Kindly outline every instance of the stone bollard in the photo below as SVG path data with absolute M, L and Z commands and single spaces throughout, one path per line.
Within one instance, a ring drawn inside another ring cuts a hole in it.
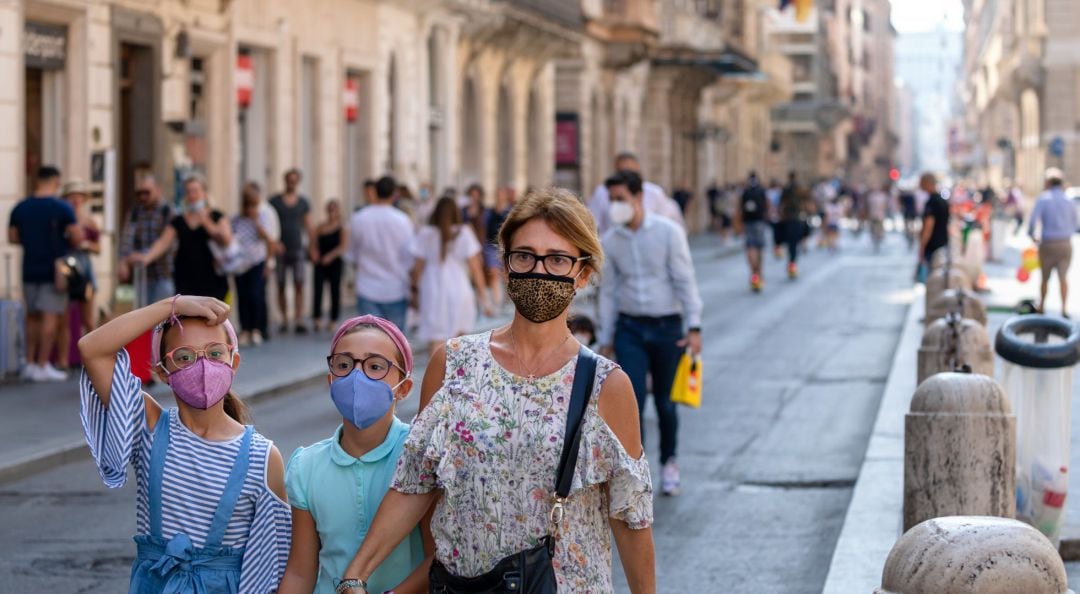
M 945 318 L 937 320 L 925 332 L 918 352 L 917 367 L 917 381 L 919 385 L 935 374 L 965 369 L 974 373 L 992 377 L 994 373 L 994 355 L 986 329 L 974 320 L 962 319 L 957 313 L 950 313 Z
M 892 548 L 884 568 L 881 587 L 875 590 L 875 594 L 1070 594 L 1064 565 L 1057 551 L 1046 537 L 1025 523 L 1004 518 L 969 516 L 932 518 L 916 526 L 902 536 Z
M 917 389 L 905 419 L 905 451 L 903 525 L 905 531 L 928 519 L 948 515 L 985 515 L 1011 518 L 1015 516 L 1015 454 L 1016 424 L 1003 389 L 989 376 L 947 372 L 932 376 Z
M 948 312 L 958 312 L 962 318 L 974 320 L 984 327 L 987 323 L 987 315 L 986 306 L 975 292 L 960 288 L 950 288 L 942 292 L 938 297 L 928 304 L 923 325 L 928 326 L 935 321 L 944 317 Z
M 973 283 L 960 269 L 954 266 L 948 266 L 931 272 L 926 281 L 925 304 L 927 313 L 931 310 L 931 306 L 947 289 L 963 289 L 969 291 L 973 290 Z

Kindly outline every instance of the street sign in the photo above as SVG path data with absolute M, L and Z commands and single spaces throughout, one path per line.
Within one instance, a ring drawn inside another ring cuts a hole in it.
M 344 110 L 345 120 L 350 123 L 355 122 L 358 116 L 359 102 L 359 86 L 358 82 L 355 78 L 347 77 L 345 81 L 343 96 Z
M 1055 157 L 1063 157 L 1065 152 L 1065 140 L 1060 136 L 1056 136 L 1051 141 L 1049 147 L 1050 154 Z
M 236 95 L 239 108 L 247 108 L 251 102 L 255 76 L 252 59 L 250 55 L 244 54 L 239 54 L 237 58 L 235 74 Z

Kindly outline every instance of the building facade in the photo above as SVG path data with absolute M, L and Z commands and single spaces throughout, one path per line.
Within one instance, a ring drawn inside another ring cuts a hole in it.
M 12 207 L 30 191 L 39 164 L 59 165 L 66 179 L 90 180 L 97 189 L 93 206 L 104 230 L 102 255 L 94 260 L 104 306 L 112 292 L 116 235 L 134 201 L 135 174 L 153 171 L 169 200 L 177 200 L 181 179 L 195 172 L 206 176 L 213 207 L 237 213 L 241 184 L 256 180 L 268 196 L 280 189 L 283 172 L 296 166 L 305 173 L 300 189 L 311 198 L 318 219 L 325 201 L 337 197 L 351 210 L 362 206 L 362 181 L 390 172 L 412 189 L 427 183 L 437 190 L 479 183 L 490 191 L 507 185 L 522 189 L 556 183 L 587 195 L 611 172 L 613 154 L 628 150 L 640 155 L 646 177 L 669 189 L 683 184 L 700 196 L 708 183 L 741 180 L 751 169 L 777 175 L 786 165 L 777 156 L 771 106 L 790 97 L 791 68 L 787 58 L 772 50 L 764 28 L 771 0 L 316 0 L 302 3 L 285 0 L 0 0 L 0 70 L 11 83 L 0 90 L 0 129 L 11 131 L 0 144 L 0 165 L 10 172 L 0 183 L 0 215 L 6 219 Z M 707 224 L 707 206 L 701 198 L 686 216 L 692 231 Z M 15 255 L 19 248 L 4 244 L 2 250 Z
M 1053 165 L 1062 168 L 1070 181 L 1080 179 L 1080 120 L 1077 116 L 1080 99 L 1080 45 L 1074 36 L 1080 25 L 1080 6 L 1069 0 L 964 0 L 965 22 L 963 77 L 960 92 L 964 108 L 962 150 L 955 155 L 955 166 L 978 183 L 999 187 L 1010 180 L 1016 180 L 1029 196 L 1041 189 L 1043 168 Z

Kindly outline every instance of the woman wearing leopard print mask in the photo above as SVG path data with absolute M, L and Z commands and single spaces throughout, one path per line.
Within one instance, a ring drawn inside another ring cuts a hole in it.
M 437 549 L 432 576 L 450 584 L 449 592 L 472 591 L 460 580 L 488 574 L 507 557 L 547 542 L 544 537 L 553 536 L 552 566 L 559 593 L 612 593 L 611 542 L 613 536 L 632 593 L 653 594 L 656 590 L 652 530 L 652 485 L 640 438 L 636 400 L 628 376 L 611 361 L 597 356 L 593 388 L 581 420 L 580 445 L 570 493 L 562 505 L 562 519 L 552 531 L 553 487 L 561 453 L 579 349 L 567 326 L 570 301 L 602 266 L 603 254 L 592 215 L 572 193 L 552 188 L 532 192 L 513 207 L 498 236 L 508 275 L 507 292 L 517 307 L 511 324 L 487 333 L 452 339 L 433 353 L 421 387 L 421 408 L 411 430 L 390 488 L 362 546 L 343 577 L 341 592 L 364 593 L 363 582 L 418 521 Z

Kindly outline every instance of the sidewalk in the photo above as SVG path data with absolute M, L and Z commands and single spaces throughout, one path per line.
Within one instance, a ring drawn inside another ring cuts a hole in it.
M 912 305 L 897 350 L 867 451 L 830 567 L 824 590 L 824 594 L 845 594 L 849 592 L 868 592 L 878 588 L 887 555 L 901 534 L 902 519 L 904 445 L 904 418 L 916 386 L 917 353 L 923 333 L 924 292 L 920 286 Z M 1006 249 L 999 262 L 987 262 L 984 266 L 990 292 L 981 296 L 988 308 L 987 330 L 992 344 L 996 333 L 1004 323 L 1015 315 L 1012 310 L 1023 299 L 1038 300 L 1039 274 L 1035 272 L 1027 283 L 1021 283 L 1015 278 L 1022 250 L 1031 245 L 1026 236 L 1009 237 Z M 1072 471 L 1066 507 L 1066 518 L 1060 550 L 1065 561 L 1080 559 L 1080 473 Z M 1072 414 L 1072 458 L 1080 460 L 1080 414 Z M 1055 315 L 1061 312 L 1057 281 L 1053 280 L 1049 287 L 1048 313 Z M 1080 312 L 1080 290 L 1074 288 L 1069 298 L 1069 312 Z M 1080 266 L 1072 266 L 1069 276 L 1070 286 L 1080 288 Z M 1074 374 L 1073 409 L 1080 401 L 1080 374 Z M 1000 380 L 1001 362 L 997 359 L 995 376 Z M 1074 249 L 1080 254 L 1080 243 L 1074 238 Z

